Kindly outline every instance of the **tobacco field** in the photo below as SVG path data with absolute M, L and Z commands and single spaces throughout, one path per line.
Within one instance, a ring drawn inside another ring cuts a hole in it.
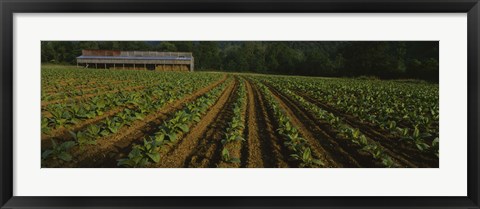
M 41 109 L 41 160 L 43 168 L 68 168 L 72 167 L 91 168 L 252 168 L 439 168 L 439 84 L 406 80 L 386 80 L 269 75 L 240 73 L 210 72 L 154 72 L 150 71 L 82 69 L 71 67 L 42 66 Z

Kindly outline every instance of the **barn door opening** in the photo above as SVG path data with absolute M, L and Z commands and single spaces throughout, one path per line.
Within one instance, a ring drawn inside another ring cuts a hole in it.
M 146 66 L 147 70 L 155 70 L 155 65 L 151 64 Z

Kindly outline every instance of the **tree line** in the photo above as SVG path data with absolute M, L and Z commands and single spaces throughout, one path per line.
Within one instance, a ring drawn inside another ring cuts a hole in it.
M 183 52 L 192 52 L 195 59 L 195 70 L 209 70 L 294 75 L 345 77 L 372 76 L 384 79 L 411 78 L 438 82 L 439 74 L 439 41 L 433 41 L 152 41 L 148 42 L 144 41 L 41 41 L 41 58 L 43 63 L 75 64 L 76 57 L 81 55 L 81 49 L 126 50 L 141 50 Z

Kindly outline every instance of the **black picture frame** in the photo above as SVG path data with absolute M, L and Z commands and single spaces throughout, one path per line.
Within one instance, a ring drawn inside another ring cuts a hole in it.
M 479 49 L 479 21 L 480 5 L 478 0 L 323 0 L 189 0 L 100 0 L 96 1 L 88 0 L 83 1 L 77 0 L 68 1 L 64 0 L 0 0 L 1 18 L 1 52 L 0 61 L 1 65 L 0 104 L 1 108 L 0 147 L 0 205 L 5 208 L 191 208 L 350 208 L 480 208 L 479 197 L 479 131 L 478 127 L 479 111 Z M 259 12 L 276 13 L 280 12 L 317 13 L 413 13 L 417 12 L 434 13 L 468 13 L 468 196 L 464 197 L 321 197 L 25 197 L 13 196 L 13 119 L 13 111 L 15 107 L 13 103 L 13 13 L 61 13 L 151 13 L 162 12 L 166 13 L 211 12 L 255 13 Z

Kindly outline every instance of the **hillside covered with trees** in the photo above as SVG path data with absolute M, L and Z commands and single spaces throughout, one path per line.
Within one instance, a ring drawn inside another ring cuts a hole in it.
M 343 77 L 373 76 L 385 79 L 412 78 L 438 82 L 439 74 L 439 43 L 435 41 L 168 41 L 152 41 L 148 42 L 142 41 L 42 41 L 41 46 L 41 63 L 75 64 L 75 58 L 80 55 L 82 49 L 129 50 L 143 50 L 181 52 L 193 52 L 196 70 L 209 70 L 239 72 L 248 72 L 272 74 Z

